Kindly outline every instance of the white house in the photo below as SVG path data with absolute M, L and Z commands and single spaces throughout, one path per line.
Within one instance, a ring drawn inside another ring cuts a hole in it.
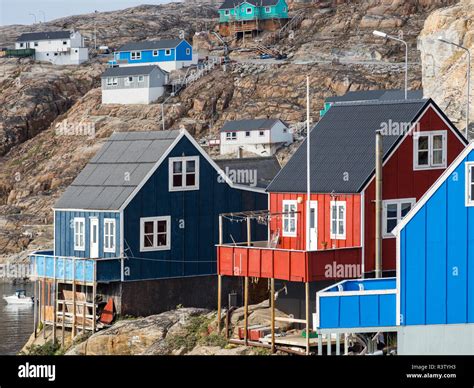
M 84 45 L 84 40 L 79 32 L 69 31 L 53 31 L 49 32 L 25 33 L 18 38 L 15 44 L 16 49 L 35 49 L 35 60 L 49 62 L 56 65 L 78 65 L 88 60 L 88 49 Z
M 149 104 L 157 99 L 164 94 L 165 86 L 168 82 L 168 73 L 157 66 L 136 66 L 132 67 L 115 67 L 109 68 L 101 75 L 102 91 L 102 104 Z
M 221 129 L 220 134 L 220 155 L 238 153 L 240 148 L 241 149 L 263 156 L 273 155 L 279 147 L 285 144 L 289 144 L 293 142 L 293 136 L 288 127 L 284 122 L 278 119 L 244 119 L 246 120 L 227 121 Z

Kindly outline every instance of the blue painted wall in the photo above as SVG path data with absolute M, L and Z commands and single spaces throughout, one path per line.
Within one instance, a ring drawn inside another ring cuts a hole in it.
M 186 41 L 182 41 L 177 47 L 171 49 L 171 55 L 165 55 L 165 49 L 158 50 L 158 56 L 153 56 L 153 50 L 136 50 L 141 52 L 141 60 L 131 60 L 131 51 L 125 51 L 116 53 L 116 59 L 120 60 L 127 61 L 131 64 L 136 64 L 153 63 L 179 61 L 192 61 L 192 45 Z M 190 53 L 186 55 L 186 49 L 190 49 Z
M 400 239 L 401 303 L 401 325 L 449 324 L 474 323 L 474 232 L 474 207 L 465 207 L 465 161 L 474 161 L 473 151 L 458 166 L 455 170 L 443 183 L 425 204 L 407 224 L 401 232 Z
M 90 257 L 90 217 L 97 217 L 99 220 L 99 257 L 103 258 L 120 257 L 120 212 L 99 212 L 77 211 L 55 211 L 55 244 L 54 251 L 56 256 L 71 256 L 85 258 Z M 104 218 L 110 218 L 115 219 L 116 229 L 116 249 L 115 253 L 105 253 L 103 250 L 104 236 Z M 73 220 L 76 216 L 85 218 L 85 251 L 78 251 L 74 250 L 74 227 Z
M 233 189 L 226 183 L 218 183 L 218 173 L 185 136 L 180 141 L 171 152 L 169 156 L 200 156 L 199 178 L 200 190 L 192 191 L 169 192 L 168 181 L 168 158 L 164 161 L 135 197 L 124 210 L 124 231 L 126 255 L 130 257 L 125 263 L 130 272 L 125 280 L 164 278 L 216 274 L 216 250 L 215 246 L 218 242 L 218 215 L 223 213 L 247 210 L 268 209 L 268 194 Z M 171 250 L 147 252 L 140 252 L 140 217 L 171 216 Z M 232 235 L 236 241 L 244 241 L 246 237 L 245 223 L 235 223 L 225 222 L 224 236 Z M 253 225 L 253 239 L 265 240 L 267 236 L 267 227 Z M 184 228 L 180 229 L 180 220 L 184 220 Z

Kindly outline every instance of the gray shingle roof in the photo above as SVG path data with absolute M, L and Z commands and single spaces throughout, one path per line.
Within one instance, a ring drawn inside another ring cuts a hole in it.
M 122 52 L 120 51 L 141 50 L 165 49 L 176 48 L 183 40 L 181 39 L 168 39 L 170 40 L 149 41 L 135 42 L 131 42 L 127 43 L 120 47 L 117 51 Z
M 90 161 L 56 203 L 54 209 L 113 210 L 118 210 L 170 146 L 179 134 L 179 131 L 158 131 L 156 132 L 116 132 L 110 137 L 101 149 Z
M 404 100 L 404 90 L 398 89 L 383 89 L 381 90 L 374 90 L 352 91 L 348 92 L 341 96 L 333 96 L 326 99 L 325 102 L 345 102 L 362 101 L 385 100 Z M 408 99 L 423 99 L 423 90 L 409 90 L 408 93 Z
M 158 69 L 163 72 L 158 66 L 152 65 L 147 66 L 136 66 L 116 67 L 112 67 L 107 69 L 101 76 L 102 78 L 107 77 L 135 76 L 140 75 L 149 75 L 153 70 Z
M 216 164 L 226 173 L 230 175 L 231 171 L 235 171 L 247 172 L 247 176 L 251 176 L 248 172 L 256 173 L 256 177 L 256 182 L 235 182 L 236 184 L 249 186 L 254 183 L 253 187 L 266 188 L 276 175 L 281 169 L 281 166 L 275 156 L 270 157 L 245 158 L 233 159 L 225 159 L 215 160 Z M 253 174 L 252 177 L 255 177 Z
M 267 129 L 271 129 L 276 123 L 280 121 L 279 119 L 245 119 L 241 120 L 237 120 L 229 121 L 225 122 L 225 123 L 221 129 L 221 132 L 238 131 L 262 130 Z
M 432 100 L 411 100 L 405 101 L 335 103 L 331 108 L 311 130 L 311 191 L 318 193 L 356 193 L 361 191 L 374 172 L 375 160 L 375 131 L 390 120 L 394 123 L 415 123 L 427 104 L 432 103 L 438 109 Z M 306 139 L 281 171 L 270 184 L 267 190 L 271 192 L 306 192 Z M 383 136 L 384 159 L 404 135 L 393 134 Z
M 72 32 L 68 31 L 50 31 L 48 32 L 23 33 L 17 40 L 17 42 L 32 41 L 48 40 L 65 39 L 69 39 Z
M 225 0 L 223 4 L 221 5 L 219 9 L 228 9 L 236 7 L 245 2 L 257 6 L 273 6 L 278 4 L 279 0 Z

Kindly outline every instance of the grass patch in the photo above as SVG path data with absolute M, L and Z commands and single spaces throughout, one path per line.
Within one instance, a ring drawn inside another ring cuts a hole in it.
M 32 345 L 26 348 L 26 352 L 20 352 L 20 355 L 48 356 L 59 355 L 64 355 L 65 351 L 61 347 L 59 342 L 53 343 L 53 341 L 49 341 L 42 345 Z

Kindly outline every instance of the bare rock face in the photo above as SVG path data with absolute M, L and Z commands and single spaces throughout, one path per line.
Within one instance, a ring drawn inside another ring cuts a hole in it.
M 418 48 L 421 52 L 423 85 L 425 96 L 433 98 L 455 123 L 461 128 L 465 128 L 467 92 L 467 79 L 466 75 L 467 67 L 466 52 L 455 47 L 439 41 L 437 37 L 442 37 L 447 40 L 468 48 L 474 53 L 474 3 L 470 0 L 465 0 L 456 5 L 435 11 L 427 19 L 418 41 Z M 470 122 L 474 117 L 474 100 L 471 89 Z

